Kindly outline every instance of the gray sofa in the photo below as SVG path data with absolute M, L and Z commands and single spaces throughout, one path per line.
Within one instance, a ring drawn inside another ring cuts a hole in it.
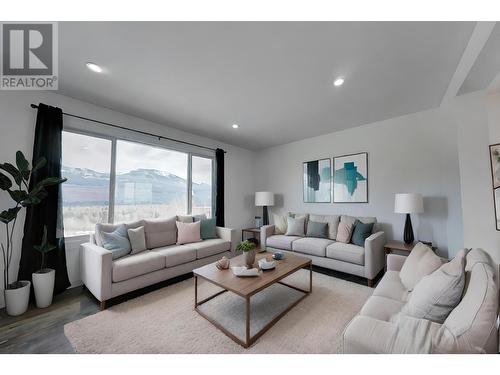
M 348 353 L 498 353 L 498 332 L 497 323 L 499 300 L 495 266 L 488 254 L 480 249 L 473 249 L 466 255 L 465 274 L 465 288 L 460 302 L 450 313 L 443 324 L 424 319 L 419 319 L 403 314 L 399 314 L 407 302 L 411 293 L 407 291 L 400 277 L 400 272 L 407 257 L 393 254 L 388 255 L 387 271 L 358 315 L 348 324 L 343 335 L 342 352 Z
M 269 251 L 280 251 L 304 254 L 311 259 L 314 265 L 359 276 L 367 279 L 368 286 L 372 287 L 372 281 L 384 267 L 385 263 L 384 245 L 386 241 L 384 231 L 376 231 L 376 217 L 355 217 L 344 215 L 324 215 L 306 214 L 306 221 L 328 222 L 328 238 L 321 238 L 290 236 L 276 233 L 275 225 L 269 225 L 261 227 L 261 246 Z M 347 244 L 335 241 L 337 228 L 340 221 L 347 221 L 352 223 L 357 219 L 364 223 L 375 223 L 373 234 L 366 239 L 363 247 L 352 244 Z
M 133 255 L 129 255 L 113 260 L 112 253 L 101 246 L 99 235 L 90 234 L 90 242 L 81 244 L 80 263 L 82 282 L 95 297 L 100 301 L 102 310 L 106 307 L 106 301 L 117 296 L 181 275 L 186 274 L 199 267 L 215 261 L 224 256 L 231 257 L 234 253 L 237 239 L 236 230 L 222 227 L 216 227 L 217 238 L 184 245 L 176 245 L 177 232 L 175 220 L 186 221 L 186 216 L 166 219 L 159 219 L 143 220 L 126 224 L 127 228 L 136 228 L 144 225 L 147 250 Z M 111 232 L 115 230 L 118 225 L 106 224 L 99 224 L 99 231 Z

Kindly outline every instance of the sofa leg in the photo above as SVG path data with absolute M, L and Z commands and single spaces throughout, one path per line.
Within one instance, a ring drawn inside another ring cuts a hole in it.
M 105 310 L 106 308 L 106 301 L 101 301 L 100 304 L 100 310 Z
M 373 288 L 373 280 L 371 279 L 367 279 L 367 286 L 371 288 L 372 286 Z

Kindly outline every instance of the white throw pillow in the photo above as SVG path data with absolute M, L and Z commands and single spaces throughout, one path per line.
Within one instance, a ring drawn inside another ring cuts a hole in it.
M 446 319 L 450 313 L 459 303 L 463 293 L 465 282 L 465 257 L 468 251 L 463 248 L 452 261 L 444 264 L 438 269 L 431 274 L 423 277 L 413 290 L 407 303 L 403 308 L 401 312 L 414 318 L 430 320 L 442 324 Z
M 418 282 L 425 276 L 432 273 L 442 265 L 441 259 L 433 252 L 431 248 L 419 242 L 415 246 L 412 250 L 404 263 L 400 273 L 400 277 L 403 284 L 408 291 L 412 291 Z
M 286 235 L 289 236 L 297 236 L 304 237 L 305 235 L 305 219 L 304 217 L 300 218 L 296 218 L 288 217 L 287 220 L 287 230 Z
M 179 245 L 198 242 L 202 241 L 201 236 L 201 221 L 197 221 L 192 223 L 188 223 L 176 222 L 178 232 L 177 241 L 177 245 Z
M 275 234 L 285 234 L 287 231 L 287 217 L 282 215 L 273 214 L 273 219 L 275 227 Z
M 141 226 L 137 228 L 131 228 L 127 230 L 128 236 L 130 241 L 132 252 L 131 250 L 131 254 L 136 254 L 143 251 L 147 250 L 146 243 L 145 235 L 144 226 Z

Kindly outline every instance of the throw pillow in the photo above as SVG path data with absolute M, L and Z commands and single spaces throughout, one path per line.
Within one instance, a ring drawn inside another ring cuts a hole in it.
M 293 218 L 296 219 L 304 219 L 304 234 L 306 231 L 307 223 L 309 219 L 309 214 L 303 214 L 288 212 L 288 216 Z
M 403 284 L 408 291 L 412 291 L 418 282 L 425 276 L 432 273 L 442 265 L 441 259 L 433 252 L 431 248 L 419 242 L 414 247 L 405 261 L 400 272 L 400 277 Z
M 201 221 L 196 221 L 198 222 L 188 223 L 176 222 L 178 232 L 177 241 L 177 245 L 192 243 L 201 241 L 200 233 Z
M 288 217 L 287 220 L 287 230 L 285 234 L 285 235 L 290 236 L 299 236 L 304 237 L 305 235 L 304 231 L 305 225 L 305 218 L 301 218 L 297 219 L 296 218 Z
M 351 238 L 353 229 L 353 225 L 350 223 L 341 221 L 339 224 L 336 239 L 339 242 L 346 243 L 346 244 L 350 243 Z
M 112 259 L 117 259 L 126 255 L 130 253 L 131 249 L 130 243 L 127 234 L 127 230 L 125 224 L 121 224 L 112 232 L 101 232 L 102 247 L 112 252 Z
M 306 236 L 308 237 L 327 238 L 327 230 L 328 224 L 326 223 L 316 222 L 309 220 L 307 226 L 307 231 Z
M 199 215 L 194 215 L 192 218 L 194 219 L 191 221 L 199 221 L 207 219 L 207 218 L 206 214 L 197 214 Z
M 328 225 L 328 238 L 332 240 L 335 240 L 337 235 L 338 227 L 340 219 L 340 216 L 336 215 L 320 215 L 310 214 L 309 216 L 309 220 L 318 222 L 327 223 Z
M 444 264 L 438 269 L 432 273 L 423 277 L 414 288 L 407 303 L 402 309 L 402 313 L 416 318 L 430 320 L 434 322 L 442 324 L 450 313 L 460 302 L 464 288 L 465 282 L 465 257 L 468 251 L 463 248 L 452 261 Z
M 217 238 L 216 231 L 216 221 L 215 217 L 210 219 L 204 219 L 200 220 L 200 235 L 201 239 L 205 240 L 206 239 L 212 239 Z
M 131 247 L 131 254 L 136 254 L 140 252 L 144 251 L 147 249 L 145 235 L 144 226 L 141 226 L 137 228 L 131 228 L 127 230 L 127 232 L 129 239 Z
M 275 234 L 285 234 L 287 231 L 287 218 L 286 216 L 278 215 L 273 213 L 273 220 L 275 227 Z
M 364 247 L 365 241 L 372 233 L 373 229 L 374 223 L 366 224 L 358 220 L 356 220 L 354 226 L 354 228 L 351 240 L 352 243 L 358 246 Z

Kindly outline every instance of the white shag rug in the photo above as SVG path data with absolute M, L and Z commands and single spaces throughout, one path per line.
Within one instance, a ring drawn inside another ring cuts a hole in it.
M 371 294 L 373 289 L 357 284 L 314 272 L 313 277 L 313 292 L 284 316 L 249 348 L 245 349 L 230 339 L 194 310 L 194 283 L 192 278 L 109 308 L 103 311 L 65 325 L 64 333 L 78 353 L 203 353 L 247 353 L 335 353 L 339 351 L 344 328 L 357 313 Z M 252 334 L 278 314 L 289 304 L 300 297 L 299 292 L 278 284 L 259 293 L 251 298 L 251 330 Z M 235 335 L 242 338 L 244 330 L 244 300 L 230 292 L 226 292 L 202 305 L 202 310 L 221 323 Z M 309 277 L 308 271 L 301 270 L 283 281 L 307 289 Z M 199 279 L 199 300 L 221 289 Z

